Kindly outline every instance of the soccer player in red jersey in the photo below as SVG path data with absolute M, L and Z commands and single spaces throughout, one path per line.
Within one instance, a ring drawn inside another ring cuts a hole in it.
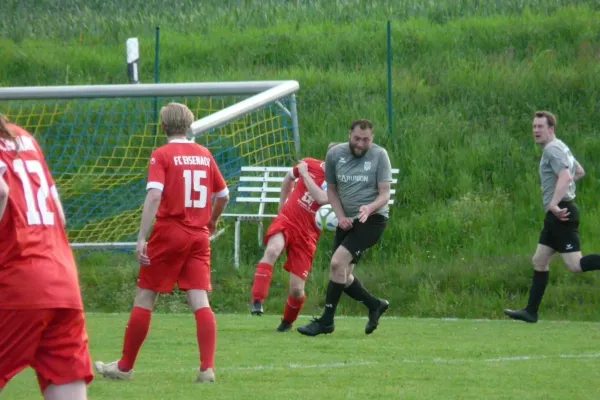
M 0 113 L 0 231 L 2 235 L 0 250 L 0 392 L 13 377 L 28 366 L 36 370 L 39 386 L 46 400 L 68 399 L 87 399 L 87 385 L 92 381 L 93 377 L 77 269 L 65 230 L 65 216 L 54 182 L 42 152 L 36 140 L 25 130 L 9 122 Z
M 129 321 L 126 328 L 121 360 L 110 363 L 95 362 L 96 370 L 107 378 L 131 380 L 136 358 L 149 330 L 153 306 L 159 293 L 171 293 L 176 283 L 180 289 L 186 291 L 188 302 L 195 315 L 200 356 L 200 369 L 197 382 L 215 382 L 214 365 L 216 338 L 216 320 L 209 303 L 207 291 L 211 291 L 210 246 L 210 235 L 214 233 L 217 223 L 229 200 L 227 185 L 210 151 L 206 148 L 186 139 L 187 132 L 194 119 L 193 113 L 183 104 L 171 103 L 161 109 L 162 127 L 168 138 L 168 144 L 158 148 L 151 155 L 148 174 L 147 193 L 143 208 L 136 252 L 140 263 L 138 287 Z M 148 242 L 146 237 L 156 216 L 156 221 Z
M 287 260 L 283 268 L 290 273 L 289 288 L 289 294 L 281 323 L 276 330 L 282 332 L 289 331 L 297 318 L 305 302 L 305 282 L 311 270 L 314 257 L 321 232 L 315 222 L 315 213 L 323 205 L 328 203 L 326 191 L 322 187 L 325 180 L 324 162 L 316 159 L 306 158 L 293 168 L 291 172 L 286 175 L 282 184 L 278 215 L 271 224 L 264 239 L 266 246 L 263 256 L 257 266 L 252 290 L 253 296 L 251 315 L 262 315 L 263 309 L 262 304 L 267 297 L 272 278 L 273 266 L 285 248 L 287 252 Z M 297 179 L 296 187 L 292 188 L 293 183 Z

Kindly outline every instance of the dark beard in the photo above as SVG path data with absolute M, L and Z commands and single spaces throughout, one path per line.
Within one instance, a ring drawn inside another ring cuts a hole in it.
M 359 154 L 356 153 L 353 147 L 349 144 L 349 148 L 354 157 L 359 158 L 363 157 L 368 152 L 369 148 L 365 149 L 363 153 L 359 155 Z

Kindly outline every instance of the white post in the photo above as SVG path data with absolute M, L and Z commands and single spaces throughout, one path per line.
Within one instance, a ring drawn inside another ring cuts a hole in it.
M 292 124 L 292 129 L 294 140 L 295 146 L 296 156 L 299 160 L 301 157 L 300 150 L 300 138 L 299 129 L 298 116 L 297 109 L 296 98 L 295 94 L 292 94 L 290 100 L 290 105 Z
M 139 63 L 139 43 L 138 38 L 129 38 L 126 42 L 127 69 L 129 81 L 132 84 L 139 84 L 139 73 L 138 69 Z
M 236 218 L 235 227 L 234 248 L 234 265 L 235 269 L 239 269 L 239 265 L 240 241 L 240 225 L 241 221 L 240 218 Z

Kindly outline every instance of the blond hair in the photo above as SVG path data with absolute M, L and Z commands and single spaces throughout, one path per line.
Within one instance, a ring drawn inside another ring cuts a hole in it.
M 161 108 L 160 115 L 164 130 L 167 136 L 182 135 L 186 135 L 190 127 L 194 120 L 194 115 L 190 109 L 184 104 L 172 102 Z
M 8 120 L 3 114 L 0 114 L 0 138 L 12 141 L 13 141 L 17 140 L 14 134 L 10 128 L 8 126 L 9 121 Z

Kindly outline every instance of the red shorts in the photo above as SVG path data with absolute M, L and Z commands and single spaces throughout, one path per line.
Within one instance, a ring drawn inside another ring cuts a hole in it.
M 40 388 L 43 393 L 50 384 L 61 385 L 83 380 L 88 384 L 93 380 L 93 374 L 83 311 L 72 309 L 48 309 L 10 310 L 0 309 L 0 388 L 4 388 L 11 379 L 26 367 L 31 367 L 36 371 Z
M 285 246 L 287 257 L 284 267 L 285 270 L 305 280 L 306 280 L 311 270 L 317 247 L 316 244 L 307 239 L 305 234 L 303 234 L 296 228 L 284 217 L 276 217 L 270 226 L 265 236 L 264 241 L 266 245 L 269 239 L 274 235 L 278 233 L 283 233 L 285 240 Z
M 210 264 L 210 239 L 207 232 L 190 233 L 176 223 L 168 222 L 157 222 L 154 227 L 148 243 L 147 253 L 150 259 L 150 266 L 140 266 L 138 281 L 138 287 L 160 293 L 172 293 L 176 282 L 180 290 L 212 290 Z

